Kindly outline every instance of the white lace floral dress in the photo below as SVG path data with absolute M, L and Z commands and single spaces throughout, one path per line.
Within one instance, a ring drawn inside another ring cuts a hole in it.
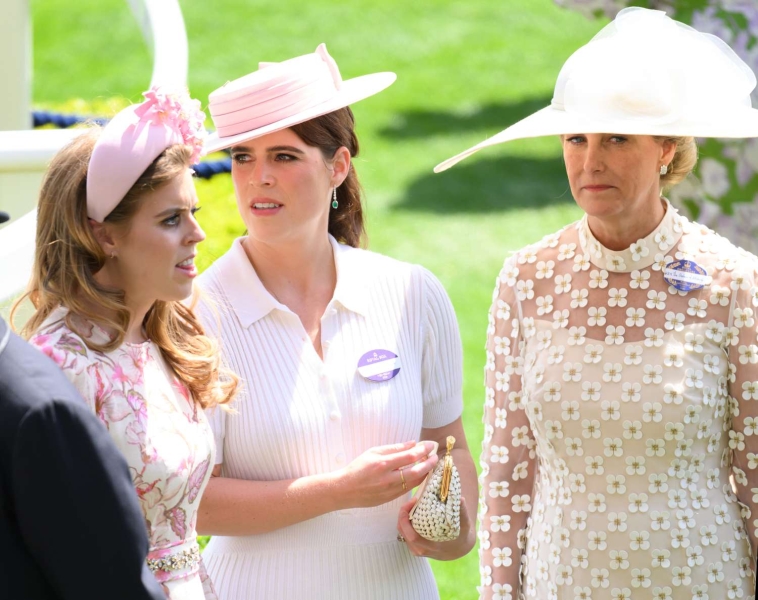
M 622 251 L 609 251 L 594 238 L 585 219 L 508 258 L 497 280 L 488 332 L 480 526 L 481 592 L 484 598 L 595 600 L 670 600 L 754 598 L 754 579 L 750 539 L 754 540 L 758 457 L 758 353 L 755 312 L 758 301 L 758 259 L 710 231 L 683 218 L 666 202 L 666 217 L 650 235 Z M 687 266 L 684 260 L 696 262 L 706 273 L 689 277 L 696 289 L 681 291 L 663 279 Z
M 81 337 L 66 326 L 64 319 L 67 311 L 59 307 L 48 318 L 29 342 L 54 360 L 77 388 L 87 404 L 106 426 L 119 449 L 126 458 L 148 529 L 150 548 L 147 560 L 153 561 L 153 572 L 170 600 L 216 600 L 216 595 L 198 556 L 195 525 L 200 498 L 210 476 L 215 456 L 215 447 L 211 430 L 202 409 L 193 401 L 187 389 L 171 371 L 155 343 L 126 344 L 107 354 L 90 351 Z M 78 321 L 75 328 L 97 343 L 105 343 L 107 333 L 96 326 Z M 167 568 L 167 562 L 173 562 L 175 568 Z

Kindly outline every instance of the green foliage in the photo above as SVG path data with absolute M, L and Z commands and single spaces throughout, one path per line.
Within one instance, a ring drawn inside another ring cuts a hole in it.
M 432 174 L 434 164 L 476 143 L 550 102 L 556 76 L 566 58 L 605 24 L 559 8 L 549 0 L 415 0 L 354 0 L 350 3 L 238 0 L 182 1 L 190 45 L 190 90 L 205 103 L 209 91 L 256 68 L 259 60 L 274 61 L 313 51 L 319 42 L 326 41 L 345 78 L 379 70 L 394 70 L 400 78 L 388 91 L 354 106 L 362 151 L 355 165 L 365 188 L 370 246 L 373 250 L 427 266 L 437 274 L 449 292 L 458 315 L 465 353 L 464 415 L 469 445 L 477 459 L 482 439 L 483 368 L 486 316 L 496 275 L 507 254 L 579 217 L 568 189 L 557 139 L 526 140 L 488 150 L 440 175 Z M 137 101 L 150 80 L 151 59 L 124 0 L 32 0 L 35 43 L 34 104 L 87 114 L 113 114 L 126 100 Z M 203 269 L 227 249 L 233 238 L 243 234 L 229 175 L 196 184 L 203 209 L 198 216 L 209 237 L 201 246 L 200 264 Z M 443 600 L 469 600 L 477 597 L 478 570 L 476 550 L 465 558 L 451 563 L 432 562 Z
M 670 13 L 670 16 L 685 23 L 690 23 L 695 12 L 703 10 L 714 3 L 707 0 L 676 0 L 674 13 Z
M 731 216 L 735 215 L 734 204 L 745 203 L 752 203 L 758 195 L 758 176 L 754 173 L 743 185 L 738 180 L 737 175 L 738 163 L 734 160 L 725 157 L 724 146 L 724 140 L 708 138 L 700 141 L 699 146 L 699 152 L 700 158 L 714 158 L 725 168 L 728 182 L 728 189 L 719 197 L 709 197 L 709 201 L 714 202 L 719 206 L 722 214 Z M 743 140 L 729 140 L 729 148 L 733 150 L 743 148 L 747 142 Z M 696 207 L 698 211 L 693 213 L 693 218 L 699 214 L 700 207 Z

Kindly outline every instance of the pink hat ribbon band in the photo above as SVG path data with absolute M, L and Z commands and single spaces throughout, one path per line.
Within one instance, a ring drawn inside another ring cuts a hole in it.
M 295 93 L 291 93 L 286 96 L 271 99 L 267 102 L 258 103 L 253 107 L 218 117 L 213 118 L 219 135 L 228 136 L 259 128 L 287 117 L 294 113 L 316 106 L 331 99 L 336 92 L 332 85 L 327 86 L 322 83 L 317 83 Z
M 277 122 L 303 110 L 315 107 L 332 99 L 341 87 L 342 80 L 337 66 L 322 43 L 314 53 L 283 62 L 267 65 L 248 76 L 234 82 L 239 89 L 224 87 L 211 94 L 209 108 L 219 137 L 228 137 Z
M 268 81 L 263 85 L 259 82 L 250 86 L 245 92 L 234 97 L 219 101 L 211 100 L 209 111 L 214 119 L 220 116 L 241 110 L 251 104 L 251 98 L 255 98 L 255 102 L 264 102 L 290 94 L 315 83 L 324 77 L 324 71 L 318 67 L 323 67 L 322 61 L 312 62 L 311 63 L 299 78 L 294 78 L 289 71 L 286 76 L 281 76 Z M 259 70 L 253 73 L 257 75 L 263 71 Z M 311 59 L 312 55 L 298 58 L 306 58 Z M 244 80 L 253 77 L 249 76 L 242 78 Z M 268 69 L 274 71 L 277 69 Z
M 302 110 L 321 104 L 321 102 L 315 103 L 306 98 L 299 103 L 283 108 L 275 112 L 260 116 L 226 127 L 217 127 L 218 135 L 224 137 L 231 136 L 248 131 L 260 128 L 284 119 Z

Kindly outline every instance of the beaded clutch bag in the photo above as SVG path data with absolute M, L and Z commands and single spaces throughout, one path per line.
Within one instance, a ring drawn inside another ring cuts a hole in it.
M 418 500 L 411 510 L 409 516 L 412 526 L 417 533 L 427 540 L 437 542 L 455 540 L 460 534 L 460 522 L 461 488 L 460 479 L 457 469 L 454 464 L 451 454 L 455 441 L 455 437 L 449 436 L 447 440 L 447 453 L 422 483 L 417 493 Z

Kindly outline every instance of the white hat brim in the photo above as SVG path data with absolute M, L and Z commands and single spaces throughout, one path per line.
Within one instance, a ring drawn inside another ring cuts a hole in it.
M 298 124 L 329 113 L 371 96 L 389 87 L 396 79 L 396 74 L 391 72 L 382 72 L 356 77 L 342 82 L 339 90 L 329 101 L 307 109 L 289 117 L 256 129 L 230 136 L 219 137 L 216 131 L 209 135 L 204 142 L 203 155 L 227 148 L 245 141 L 251 140 Z
M 758 110 L 746 107 L 724 110 L 722 114 L 710 116 L 697 121 L 681 119 L 674 122 L 653 124 L 629 119 L 609 121 L 572 114 L 549 106 L 538 111 L 482 142 L 440 163 L 434 168 L 434 172 L 438 173 L 448 169 L 462 160 L 484 148 L 513 140 L 556 135 L 600 133 L 609 133 L 629 135 L 681 136 L 727 138 L 741 138 L 758 137 Z

